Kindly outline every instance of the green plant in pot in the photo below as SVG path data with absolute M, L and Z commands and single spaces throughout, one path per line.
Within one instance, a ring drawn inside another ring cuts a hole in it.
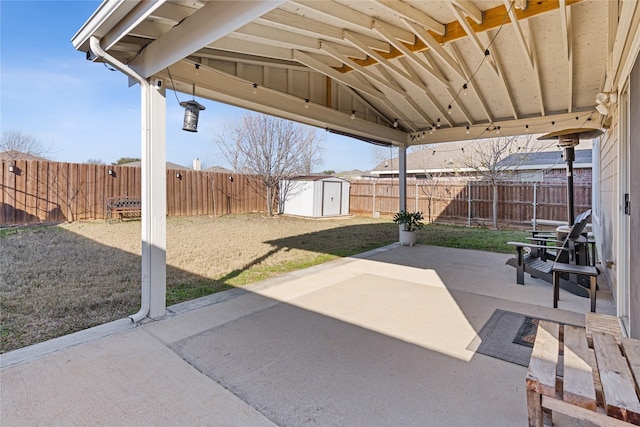
M 400 231 L 400 244 L 403 245 L 413 246 L 416 242 L 416 230 L 423 228 L 423 216 L 421 211 L 413 212 L 409 212 L 405 210 L 401 210 L 394 215 L 393 221 L 400 226 L 399 233 Z

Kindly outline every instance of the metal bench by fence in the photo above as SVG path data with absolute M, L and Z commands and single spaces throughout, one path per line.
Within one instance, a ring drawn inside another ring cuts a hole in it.
M 141 218 L 141 198 L 125 196 L 123 197 L 111 197 L 106 199 L 106 211 L 107 221 L 113 220 L 116 214 L 118 219 Z

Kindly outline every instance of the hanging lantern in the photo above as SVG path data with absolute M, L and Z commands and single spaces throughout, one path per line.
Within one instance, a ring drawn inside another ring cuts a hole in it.
M 185 112 L 183 124 L 183 130 L 191 132 L 197 132 L 198 119 L 200 110 L 205 110 L 204 106 L 200 104 L 194 100 L 180 102 L 180 105 L 185 108 Z

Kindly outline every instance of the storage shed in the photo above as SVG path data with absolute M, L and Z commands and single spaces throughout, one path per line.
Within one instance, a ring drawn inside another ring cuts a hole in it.
M 331 176 L 302 176 L 280 181 L 280 212 L 286 214 L 310 217 L 321 217 L 345 215 L 349 215 L 349 193 L 350 185 L 349 181 Z

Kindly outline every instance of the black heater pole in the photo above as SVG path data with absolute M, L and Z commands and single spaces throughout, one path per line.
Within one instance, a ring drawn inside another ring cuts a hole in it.
M 566 163 L 567 187 L 567 198 L 568 224 L 573 226 L 575 217 L 574 204 L 574 192 L 573 163 L 575 160 L 575 153 L 574 149 L 579 143 L 580 139 L 592 139 L 598 137 L 604 133 L 600 129 L 590 128 L 573 128 L 554 132 L 538 137 L 538 140 L 557 140 L 559 147 L 563 149 L 563 156 Z
M 565 146 L 564 149 L 564 157 L 566 164 L 567 188 L 568 219 L 568 223 L 570 226 L 574 224 L 575 213 L 574 202 L 574 191 L 573 168 L 573 163 L 575 159 L 575 155 L 574 146 Z

